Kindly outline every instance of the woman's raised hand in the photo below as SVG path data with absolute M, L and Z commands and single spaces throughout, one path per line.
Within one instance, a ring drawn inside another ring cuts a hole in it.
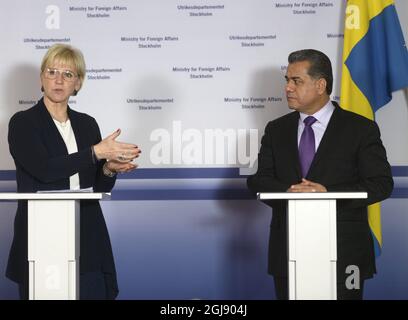
M 95 155 L 98 159 L 114 160 L 119 162 L 126 163 L 130 162 L 139 156 L 141 152 L 137 145 L 129 143 L 124 143 L 115 140 L 120 134 L 122 130 L 118 129 L 110 135 L 102 140 L 97 144 L 93 146 L 93 148 Z

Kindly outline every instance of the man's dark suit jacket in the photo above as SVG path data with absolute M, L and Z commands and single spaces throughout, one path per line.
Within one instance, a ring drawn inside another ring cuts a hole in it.
M 354 113 L 341 109 L 337 103 L 333 102 L 335 108 L 307 175 L 307 179 L 325 186 L 329 192 L 366 191 L 369 199 L 359 200 L 341 200 L 337 202 L 337 237 L 338 251 L 337 274 L 338 282 L 343 281 L 350 275 L 345 273 L 347 265 L 358 265 L 362 279 L 370 278 L 376 272 L 373 239 L 368 223 L 367 210 L 367 205 L 381 201 L 389 197 L 393 189 L 393 182 L 391 169 L 386 157 L 386 152 L 381 141 L 379 129 L 376 123 Z M 299 112 L 292 112 L 267 124 L 263 138 L 258 158 L 258 169 L 256 174 L 249 177 L 247 181 L 248 187 L 253 193 L 260 192 L 286 192 L 291 185 L 301 182 L 301 175 L 298 151 L 298 130 Z M 270 228 L 268 272 L 273 275 L 283 277 L 287 276 L 288 268 L 287 256 L 286 201 L 271 201 L 266 203 L 273 208 L 273 215 Z
M 68 108 L 68 114 L 78 147 L 78 152 L 69 155 L 65 144 L 42 99 L 36 105 L 25 111 L 18 112 L 10 119 L 8 137 L 10 152 L 15 162 L 16 170 L 17 192 L 36 192 L 40 190 L 61 190 L 70 188 L 69 176 L 79 172 L 80 184 L 81 188 L 93 187 L 95 192 L 109 192 L 113 187 L 116 179 L 108 177 L 103 174 L 102 167 L 105 161 L 95 161 L 92 154 L 91 146 L 101 141 L 100 131 L 95 119 L 83 113 L 80 113 Z M 116 280 L 116 274 L 110 241 L 104 218 L 98 201 L 90 200 L 80 200 L 80 273 L 100 271 L 111 275 L 114 282 L 112 286 L 114 290 L 110 294 L 116 297 L 118 292 Z M 18 283 L 27 283 L 28 279 L 27 244 L 27 201 L 19 201 L 14 224 L 14 237 L 11 249 L 6 273 L 7 277 Z

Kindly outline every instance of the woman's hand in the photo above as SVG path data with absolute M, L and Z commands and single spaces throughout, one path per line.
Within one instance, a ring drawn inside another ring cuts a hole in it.
M 105 165 L 109 171 L 113 172 L 114 173 L 121 173 L 128 172 L 132 171 L 136 169 L 138 165 L 133 163 L 125 163 L 113 160 L 106 162 Z
M 98 160 L 103 159 L 112 160 L 117 161 L 123 163 L 129 163 L 134 159 L 138 157 L 141 152 L 137 145 L 128 143 L 124 143 L 114 140 L 120 135 L 121 131 L 120 128 L 113 133 L 105 138 L 97 144 L 93 146 L 94 153 Z

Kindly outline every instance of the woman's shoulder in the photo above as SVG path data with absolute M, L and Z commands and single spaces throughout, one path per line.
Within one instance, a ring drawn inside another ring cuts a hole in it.
M 71 108 L 69 108 L 68 110 L 69 118 L 72 120 L 70 121 L 75 120 L 85 122 L 94 122 L 96 121 L 95 118 L 86 113 L 81 112 L 74 110 Z
M 35 119 L 38 118 L 38 104 L 36 104 L 28 109 L 19 111 L 14 114 L 10 119 L 9 123 L 11 124 L 16 123 L 20 123 L 35 122 Z

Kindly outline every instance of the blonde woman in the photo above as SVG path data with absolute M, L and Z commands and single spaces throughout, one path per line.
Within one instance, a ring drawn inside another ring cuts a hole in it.
M 137 167 L 131 161 L 139 156 L 140 150 L 135 144 L 123 143 L 114 140 L 120 135 L 120 129 L 102 140 L 97 122 L 89 115 L 72 110 L 68 105 L 69 97 L 80 92 L 85 76 L 85 64 L 83 56 L 79 50 L 68 45 L 56 44 L 49 49 L 43 58 L 40 74 L 43 96 L 36 105 L 27 110 L 16 113 L 10 120 L 8 136 L 10 152 L 15 162 L 17 186 L 18 192 L 36 192 L 42 190 L 76 189 L 93 187 L 95 192 L 109 192 L 114 186 L 117 173 L 131 171 Z M 80 232 L 80 299 L 115 299 L 118 293 L 116 274 L 110 240 L 103 215 L 98 201 L 81 201 Z M 14 237 L 9 257 L 6 276 L 19 284 L 20 299 L 28 299 L 27 223 L 27 201 L 19 201 L 14 226 Z

